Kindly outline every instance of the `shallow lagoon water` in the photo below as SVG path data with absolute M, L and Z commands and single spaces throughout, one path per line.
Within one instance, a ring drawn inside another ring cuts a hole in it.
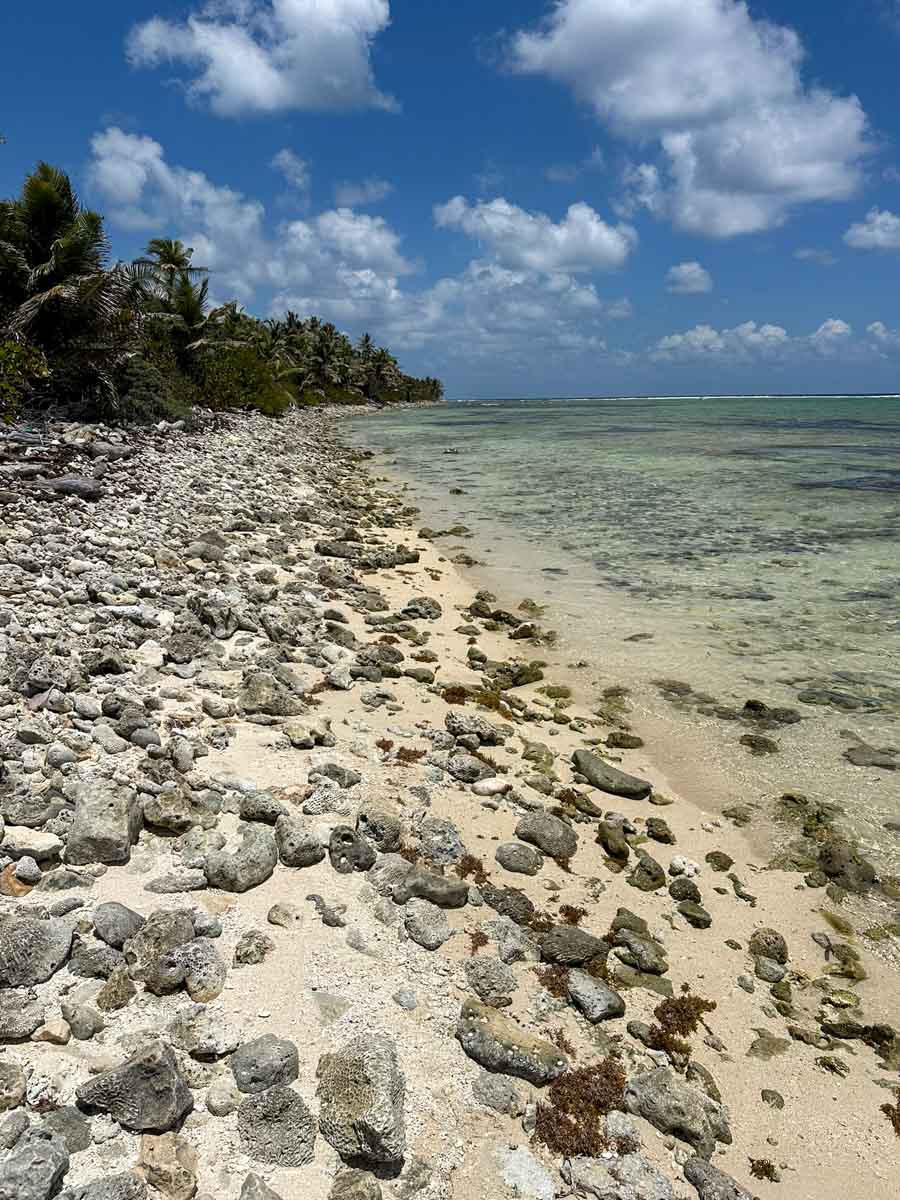
M 746 786 L 776 787 L 776 775 L 800 777 L 804 785 L 845 804 L 855 830 L 895 866 L 900 862 L 900 837 L 884 829 L 884 821 L 900 819 L 900 774 L 852 767 L 841 754 L 857 738 L 876 746 L 900 746 L 896 723 L 900 702 L 900 401 L 893 397 L 683 398 L 477 402 L 378 415 L 349 423 L 353 440 L 381 451 L 381 466 L 411 483 L 428 525 L 468 524 L 475 537 L 463 547 L 486 562 L 499 585 L 550 603 L 568 649 L 634 676 L 627 681 L 649 694 L 658 675 L 677 677 L 729 704 L 753 695 L 799 708 L 804 732 L 785 733 L 786 751 L 766 764 L 741 764 Z M 652 634 L 644 643 L 625 643 L 633 634 Z

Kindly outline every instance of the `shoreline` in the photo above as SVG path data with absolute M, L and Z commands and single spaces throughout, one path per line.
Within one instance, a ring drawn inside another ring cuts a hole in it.
M 36 496 L 5 506 L 15 549 L 27 533 L 37 576 L 15 554 L 5 562 L 0 610 L 32 613 L 43 645 L 62 635 L 60 612 L 75 611 L 80 652 L 97 639 L 116 646 L 123 671 L 56 688 L 66 697 L 138 695 L 158 739 L 110 739 L 111 713 L 75 717 L 62 701 L 30 707 L 8 680 L 0 733 L 14 735 L 4 754 L 17 792 L 59 792 L 86 770 L 142 794 L 143 830 L 128 848 L 128 862 L 79 871 L 76 937 L 99 955 L 95 902 L 117 901 L 148 917 L 158 906 L 203 912 L 193 931 L 223 965 L 217 994 L 204 1002 L 218 1050 L 210 1057 L 177 1047 L 195 1107 L 179 1133 L 196 1156 L 195 1193 L 218 1200 L 244 1200 L 245 1176 L 258 1173 L 281 1200 L 326 1200 L 346 1175 L 326 1131 L 321 1063 L 376 1031 L 391 1043 L 405 1088 L 404 1164 L 395 1171 L 370 1162 L 366 1199 L 552 1198 L 574 1168 L 532 1138 L 532 1103 L 547 1103 L 547 1089 L 480 1071 L 459 1035 L 460 1004 L 482 988 L 508 1036 L 539 1036 L 579 1070 L 616 1050 L 632 1081 L 663 1069 L 667 1085 L 731 1126 L 712 1160 L 751 1194 L 806 1200 L 861 1200 L 892 1175 L 898 1142 L 880 1107 L 900 1077 L 900 1034 L 872 1045 L 851 1028 L 900 1027 L 896 965 L 884 960 L 897 935 L 866 939 L 872 900 L 804 885 L 802 873 L 761 870 L 744 829 L 694 805 L 653 771 L 653 745 L 609 751 L 609 761 L 649 781 L 668 803 L 613 797 L 573 770 L 572 753 L 623 727 L 597 719 L 580 695 L 561 708 L 539 690 L 570 687 L 572 672 L 522 632 L 528 617 L 493 619 L 496 600 L 472 608 L 473 584 L 419 528 L 402 492 L 371 479 L 362 454 L 344 446 L 334 414 L 307 410 L 274 424 L 257 417 L 229 417 L 215 433 L 137 439 L 113 435 L 132 455 L 106 459 L 100 501 L 46 501 Z M 34 1080 L 61 1078 L 51 1108 L 77 1105 L 74 1088 L 126 1058 L 150 1028 L 166 1038 L 194 995 L 179 986 L 155 993 L 138 977 L 134 996 L 91 1037 L 22 1041 L 4 1046 L 3 1058 Z M 240 1043 L 269 1032 L 295 1044 L 298 1063 L 291 1089 L 321 1125 L 310 1163 L 292 1168 L 248 1155 L 246 1095 L 233 1095 L 231 1029 Z M 550 954 L 532 918 L 497 933 L 498 911 L 518 912 L 510 887 L 562 930 L 566 905 L 604 946 L 605 978 L 624 1000 L 625 1016 L 594 1024 L 541 981 Z M 581 1187 L 627 1165 L 659 1196 L 695 1196 L 681 1169 L 708 1140 L 708 1114 L 686 1142 L 655 1105 L 634 1102 L 628 1121 L 640 1149 L 576 1163 Z M 461 846 L 473 871 L 463 906 L 450 909 L 382 890 L 380 870 L 334 870 L 334 828 L 357 829 L 359 868 L 398 840 L 411 865 L 459 889 Z M 247 891 L 224 890 L 219 853 L 234 863 L 238 831 L 268 844 L 275 805 L 303 834 L 312 865 L 277 863 Z M 662 994 L 684 983 L 718 1006 L 692 1038 L 689 1060 L 642 1042 Z M 138 1138 L 102 1117 L 85 1149 L 71 1157 L 67 1187 L 130 1168 L 142 1149 Z M 47 1026 L 70 998 L 93 1009 L 99 988 L 60 968 L 36 986 Z M 66 869 L 44 859 L 38 889 L 0 901 L 4 919 L 57 899 L 43 879 Z M 784 935 L 786 962 L 763 966 L 747 947 L 764 927 Z M 605 932 L 621 907 L 647 923 L 632 941 Z M 543 677 L 504 689 L 511 665 L 548 660 Z M 537 873 L 512 872 L 496 859 L 497 846 L 513 844 Z M 47 747 L 80 732 L 76 760 L 50 765 Z M 273 943 L 236 968 L 233 953 L 255 932 Z M 782 1184 L 751 1178 L 747 1161 L 771 1159 Z M 0 630 L 20 654 L 32 635 L 7 619 Z M 47 728 L 49 741 L 15 739 L 28 723 Z M 71 827 L 56 816 L 46 836 L 70 843 Z M 147 884 L 172 875 L 185 890 L 148 891 Z M 849 923 L 842 934 L 820 915 L 823 907 Z M 651 889 L 653 870 L 637 870 L 647 853 L 663 877 Z M 536 819 L 541 852 L 520 831 Z M 706 860 L 711 853 L 734 860 L 721 872 Z M 229 1087 L 234 1108 L 209 1102 Z M 502 951 L 514 931 L 522 956 Z M 444 701 L 453 688 L 467 693 L 462 704 Z M 404 1121 L 388 1103 L 395 1138 Z M 160 828 L 161 795 L 173 805 Z M 671 871 L 679 855 L 698 867 Z M 809 937 L 826 930 L 831 951 Z M 35 1099 L 24 1108 L 41 1123 Z

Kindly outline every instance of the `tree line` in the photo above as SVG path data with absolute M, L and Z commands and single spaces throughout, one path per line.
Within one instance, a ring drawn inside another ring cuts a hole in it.
M 74 417 L 137 422 L 187 418 L 197 409 L 225 410 L 250 406 L 275 417 L 294 405 L 431 402 L 443 400 L 443 387 L 439 379 L 413 377 L 401 372 L 395 357 L 365 334 L 354 344 L 331 323 L 289 312 L 281 319 L 257 319 L 234 302 L 211 308 L 209 301 L 209 271 L 193 261 L 193 250 L 175 239 L 151 239 L 143 256 L 132 262 L 113 262 L 102 216 L 81 206 L 67 174 L 43 162 L 26 179 L 18 197 L 0 202 L 0 417 L 8 419 L 23 409 L 44 409 Z

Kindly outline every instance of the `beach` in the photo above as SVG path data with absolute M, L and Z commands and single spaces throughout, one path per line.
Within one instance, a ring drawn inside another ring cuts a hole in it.
M 166 425 L 142 434 L 60 425 L 35 444 L 4 442 L 0 607 L 3 869 L 0 879 L 0 1040 L 12 1162 L 39 1143 L 57 1155 L 52 1195 L 220 1200 L 452 1200 L 582 1194 L 626 1200 L 790 1195 L 791 1200 L 859 1200 L 892 1186 L 899 1142 L 886 1113 L 900 1080 L 900 891 L 888 860 L 849 839 L 825 789 L 812 787 L 819 757 L 807 723 L 778 723 L 788 696 L 742 679 L 732 695 L 708 696 L 709 671 L 675 676 L 680 651 L 645 625 L 639 604 L 557 595 L 540 572 L 483 563 L 476 539 L 437 527 L 386 460 L 347 445 L 342 413 L 306 411 L 275 420 L 234 414 L 194 433 Z M 565 1154 L 552 1144 L 554 1081 L 613 1062 L 628 1080 L 597 1125 L 602 1152 Z M 176 1110 L 147 1124 L 133 1065 L 149 1044 L 160 1046 Z M 665 1038 L 666 1002 L 689 994 L 709 1002 L 679 1045 Z M 108 940 L 110 903 L 132 914 L 128 938 Z M 778 738 L 782 753 L 759 758 L 739 738 Z M 722 718 L 701 711 L 725 702 L 738 708 L 722 751 Z M 874 790 L 894 774 L 862 765 L 854 778 Z M 21 939 L 43 948 L 49 930 L 56 953 L 21 958 Z M 113 1176 L 120 1191 L 78 1191 Z M 117 813 L 111 838 L 101 814 L 106 803 Z M 122 1078 L 138 1101 L 122 1110 Z M 551 565 L 575 566 L 554 546 Z M 364 436 L 378 442 L 377 415 Z

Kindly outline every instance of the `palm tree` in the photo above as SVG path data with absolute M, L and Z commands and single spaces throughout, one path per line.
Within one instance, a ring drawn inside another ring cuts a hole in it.
M 82 208 L 65 172 L 41 162 L 35 171 L 26 178 L 20 197 L 0 203 L 0 333 L 23 337 L 45 353 L 52 372 L 49 386 L 55 391 L 62 387 L 86 403 L 116 404 L 115 371 L 135 346 L 151 276 L 141 264 L 108 266 L 109 247 L 102 220 L 98 213 Z

